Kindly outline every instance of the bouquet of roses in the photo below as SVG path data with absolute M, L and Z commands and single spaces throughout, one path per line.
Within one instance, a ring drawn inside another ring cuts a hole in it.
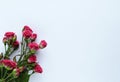
M 44 40 L 42 40 L 39 44 L 35 42 L 36 38 L 37 38 L 37 34 L 33 33 L 32 29 L 28 26 L 24 26 L 23 30 L 22 31 L 22 40 L 19 44 L 19 40 L 18 42 L 17 37 L 15 33 L 13 32 L 6 32 L 4 36 L 3 41 L 5 49 L 5 53 L 1 53 L 0 56 L 0 82 L 28 82 L 31 75 L 37 72 L 40 73 L 44 72 L 43 71 L 41 67 L 36 60 L 37 60 L 36 53 L 39 49 L 42 49 L 46 47 L 47 45 L 46 41 Z M 12 55 L 14 51 L 16 51 L 20 46 L 20 53 L 16 54 L 15 56 L 11 58 L 11 54 Z

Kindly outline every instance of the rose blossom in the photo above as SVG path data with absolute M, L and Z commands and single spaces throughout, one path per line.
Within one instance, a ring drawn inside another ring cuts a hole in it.
M 32 41 L 35 41 L 36 37 L 37 39 L 37 34 L 33 33 L 31 37 L 30 37 Z
M 42 40 L 39 45 L 40 48 L 42 49 L 46 47 L 47 46 L 47 42 L 44 40 Z
M 13 38 L 15 34 L 14 32 L 6 32 L 4 36 L 6 36 L 8 38 Z
M 23 31 L 28 30 L 32 32 L 33 32 L 31 28 L 30 27 L 26 25 L 25 27 L 24 25 Z
M 12 73 L 14 78 L 17 78 L 20 74 L 20 69 L 18 68 L 14 68 L 16 69 L 13 69 Z
M 25 68 L 26 67 L 23 66 L 19 67 L 20 72 L 23 72 Z
M 32 33 L 32 32 L 28 30 L 24 30 L 26 31 L 23 31 L 23 37 L 25 37 L 27 39 L 31 37 Z
M 19 42 L 17 41 L 16 40 L 13 44 L 14 49 L 15 48 L 18 48 L 19 46 Z
M 3 39 L 3 43 L 6 44 L 8 40 L 7 41 L 7 37 L 4 37 Z
M 36 64 L 34 68 L 34 72 L 42 73 L 43 71 L 42 67 L 38 64 Z
M 39 45 L 37 43 L 33 42 L 31 43 L 29 43 L 28 46 L 30 49 L 31 50 L 35 50 L 35 51 L 39 49 Z
M 37 58 L 36 59 L 36 55 L 31 55 L 28 59 L 28 63 L 32 63 L 36 62 Z
M 16 62 L 9 60 L 5 59 L 0 62 L 4 65 L 2 66 L 6 66 L 4 67 L 8 69 L 8 70 L 12 70 L 12 69 L 16 68 L 17 65 Z

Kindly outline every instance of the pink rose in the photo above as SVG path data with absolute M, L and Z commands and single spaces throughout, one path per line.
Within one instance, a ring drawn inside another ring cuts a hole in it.
M 37 60 L 36 55 L 31 55 L 28 59 L 28 63 L 35 63 Z
M 40 48 L 42 49 L 46 47 L 47 46 L 47 42 L 44 40 L 42 40 L 39 45 Z
M 32 36 L 32 32 L 28 30 L 24 30 L 26 31 L 23 31 L 23 37 L 27 39 L 31 37 Z
M 30 27 L 26 25 L 25 27 L 24 25 L 23 31 L 28 30 L 31 32 L 33 32 L 31 28 Z
M 12 73 L 14 78 L 17 78 L 20 74 L 20 69 L 18 68 L 14 68 L 16 69 L 13 69 Z
M 3 43 L 6 44 L 8 41 L 7 37 L 4 37 L 3 39 Z
M 37 34 L 33 33 L 31 37 L 30 37 L 32 41 L 35 41 L 37 37 Z
M 43 71 L 42 67 L 38 64 L 36 64 L 34 68 L 34 72 L 42 73 Z
M 19 67 L 20 72 L 23 72 L 25 68 L 26 67 L 23 66 Z
M 6 32 L 4 36 L 6 36 L 6 38 L 13 38 L 15 34 L 14 32 Z
M 15 48 L 18 48 L 19 46 L 19 42 L 17 41 L 16 40 L 13 44 L 14 49 Z
M 2 65 L 9 70 L 11 70 L 15 68 L 16 68 L 17 65 L 16 62 L 6 59 L 5 59 L 1 61 Z
M 28 46 L 30 49 L 31 50 L 35 50 L 35 51 L 39 49 L 39 45 L 37 43 L 33 42 L 31 43 L 29 43 Z

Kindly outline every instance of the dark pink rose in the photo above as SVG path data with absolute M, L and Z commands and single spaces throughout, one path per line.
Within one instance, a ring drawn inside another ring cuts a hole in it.
M 34 72 L 42 73 L 43 71 L 42 67 L 38 64 L 36 64 L 34 68 Z
M 6 36 L 6 38 L 13 38 L 15 34 L 14 32 L 6 32 L 4 36 Z
M 3 43 L 7 43 L 8 40 L 7 37 L 4 37 L 3 39 Z
M 15 68 L 16 68 L 17 65 L 16 62 L 6 59 L 5 59 L 1 61 L 2 65 L 9 70 L 11 70 Z
M 24 30 L 26 31 L 23 31 L 23 37 L 27 39 L 31 37 L 32 36 L 32 32 L 28 30 Z
M 14 68 L 16 69 L 13 69 L 12 73 L 14 78 L 17 78 L 20 74 L 20 69 L 18 68 Z
M 33 33 L 31 37 L 30 37 L 32 41 L 35 41 L 37 37 L 37 34 Z
M 32 32 L 33 32 L 31 28 L 30 27 L 26 25 L 25 27 L 24 25 L 23 31 L 28 30 Z
M 14 49 L 15 48 L 18 48 L 19 46 L 19 42 L 17 41 L 16 40 L 13 44 Z
M 47 42 L 44 40 L 42 40 L 39 45 L 40 48 L 42 49 L 46 47 L 47 46 Z
M 36 55 L 31 55 L 28 59 L 28 63 L 35 63 L 37 60 Z
M 39 45 L 37 43 L 33 42 L 31 43 L 29 43 L 28 46 L 30 49 L 31 50 L 38 50 L 39 49 Z

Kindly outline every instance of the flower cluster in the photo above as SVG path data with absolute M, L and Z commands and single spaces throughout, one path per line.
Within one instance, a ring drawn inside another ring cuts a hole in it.
M 38 50 L 43 49 L 47 46 L 47 42 L 45 40 L 41 40 L 40 43 L 36 43 L 35 41 L 37 37 L 37 34 L 32 32 L 34 31 L 28 26 L 24 26 L 24 28 L 22 30 L 22 40 L 20 43 L 17 39 L 17 35 L 13 32 L 6 32 L 4 35 L 3 42 L 5 47 L 5 51 L 4 55 L 2 52 L 0 55 L 0 82 L 20 82 L 23 80 L 21 79 L 28 78 L 24 81 L 27 82 L 29 81 L 29 77 L 33 74 L 37 72 L 38 73 L 42 73 L 43 71 L 42 67 L 38 64 L 37 60 L 36 53 Z M 21 48 L 20 47 L 21 52 L 14 57 L 13 56 L 13 61 L 10 56 L 11 56 L 13 52 L 17 50 L 20 46 Z M 31 74 L 28 72 L 32 71 L 32 73 Z

